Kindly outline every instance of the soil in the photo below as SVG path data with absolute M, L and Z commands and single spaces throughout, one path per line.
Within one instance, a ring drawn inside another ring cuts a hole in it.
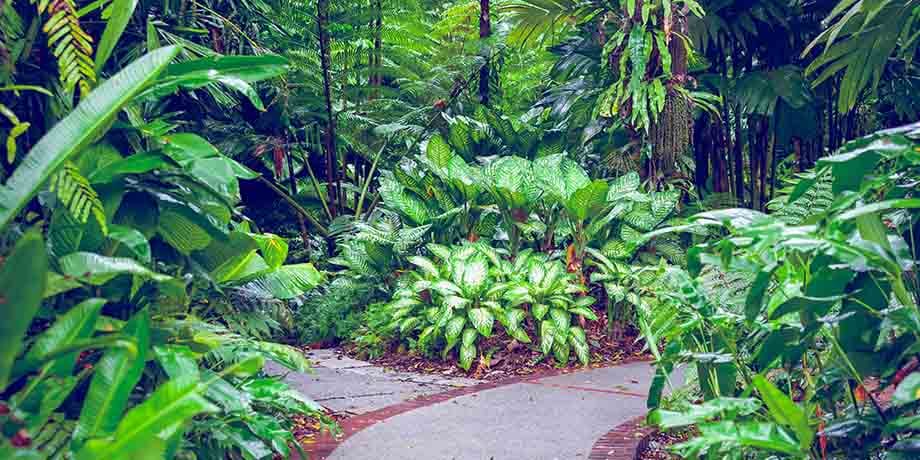
M 357 359 L 368 360 L 378 366 L 403 371 L 450 376 L 461 376 L 484 380 L 500 380 L 514 376 L 526 375 L 542 370 L 560 367 L 551 356 L 544 357 L 535 340 L 530 345 L 514 341 L 502 331 L 487 339 L 481 339 L 479 349 L 485 352 L 487 359 L 476 360 L 468 372 L 457 366 L 455 353 L 443 360 L 438 356 L 428 357 L 412 352 L 407 352 L 404 347 L 394 348 L 375 358 L 370 358 L 359 349 L 349 345 L 342 348 L 346 354 Z M 649 357 L 643 350 L 644 342 L 637 340 L 638 331 L 630 326 L 618 337 L 608 337 L 604 313 L 598 313 L 598 321 L 589 321 L 584 326 L 590 348 L 591 358 L 588 367 L 603 367 Z M 581 366 L 572 351 L 569 362 L 565 367 L 575 368 Z M 532 329 L 527 331 L 532 339 L 536 339 L 538 335 Z
M 322 421 L 315 418 L 299 414 L 293 415 L 294 426 L 292 431 L 295 438 L 300 444 L 308 444 L 314 442 L 322 433 L 330 431 L 329 421 L 334 421 L 337 427 L 342 420 L 347 418 L 347 414 L 340 414 L 327 411 L 326 416 L 328 420 Z
M 660 431 L 654 431 L 641 440 L 636 450 L 635 457 L 636 460 L 678 460 L 680 457 L 670 452 L 668 448 L 673 445 L 683 442 L 689 439 L 693 434 L 692 430 L 687 429 L 683 430 L 669 431 L 664 432 Z

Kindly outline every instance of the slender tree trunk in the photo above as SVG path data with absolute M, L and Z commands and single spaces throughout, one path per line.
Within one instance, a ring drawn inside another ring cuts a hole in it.
M 491 52 L 490 47 L 483 46 L 483 49 L 488 51 L 483 53 L 483 57 L 486 61 L 480 70 L 479 83 L 479 93 L 480 103 L 487 106 L 490 104 L 489 86 L 491 69 L 489 61 Z M 480 0 L 479 35 L 480 39 L 484 41 L 491 36 L 490 0 Z
M 328 17 L 328 0 L 317 0 L 317 22 L 320 50 L 321 69 L 323 76 L 323 85 L 325 102 L 327 114 L 327 126 L 324 145 L 325 149 L 327 190 L 327 197 L 329 201 L 330 210 L 333 217 L 337 216 L 337 201 L 338 193 L 336 189 L 337 173 L 337 153 L 336 146 L 335 117 L 332 104 L 330 66 L 330 40 L 327 29 Z
M 382 83 L 381 69 L 382 65 L 382 33 L 383 23 L 382 0 L 373 0 L 374 16 L 372 21 L 373 35 L 373 44 L 374 48 L 369 57 L 370 67 L 369 83 L 371 87 L 371 95 L 370 99 L 376 99 L 379 95 L 379 89 Z
M 734 113 L 734 138 L 733 161 L 736 197 L 740 206 L 744 206 L 745 202 L 744 175 L 742 132 L 741 111 L 740 105 L 736 105 L 733 109 Z
M 705 113 L 695 121 L 693 146 L 695 167 L 694 176 L 694 183 L 700 198 L 702 198 L 706 189 L 706 185 L 709 177 L 710 157 L 715 153 L 712 132 L 712 122 L 709 115 Z

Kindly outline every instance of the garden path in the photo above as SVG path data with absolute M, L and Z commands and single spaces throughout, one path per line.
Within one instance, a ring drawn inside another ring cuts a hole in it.
M 612 367 L 547 373 L 498 382 L 490 382 L 388 371 L 364 362 L 338 356 L 331 350 L 318 350 L 312 357 L 317 366 L 314 374 L 289 374 L 286 379 L 307 395 L 335 411 L 347 411 L 355 415 L 342 422 L 344 437 L 336 440 L 326 439 L 305 447 L 313 459 L 346 460 L 384 459 L 395 460 L 585 460 L 597 457 L 596 443 L 613 428 L 645 414 L 645 398 L 654 370 L 648 362 L 634 362 Z

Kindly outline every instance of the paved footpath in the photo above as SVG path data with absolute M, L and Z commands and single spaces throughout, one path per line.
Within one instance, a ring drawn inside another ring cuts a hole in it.
M 635 362 L 613 367 L 521 377 L 501 382 L 480 382 L 476 380 L 387 371 L 364 362 L 337 356 L 332 350 L 316 350 L 311 357 L 317 366 L 314 374 L 287 374 L 287 380 L 306 395 L 335 411 L 354 414 L 342 423 L 344 439 L 328 439 L 306 447 L 312 459 L 347 460 L 387 459 L 394 460 L 575 460 L 631 458 L 632 452 L 619 452 L 615 427 L 628 425 L 645 414 L 645 399 L 654 369 L 646 362 Z M 278 372 L 277 367 L 268 367 L 268 372 Z

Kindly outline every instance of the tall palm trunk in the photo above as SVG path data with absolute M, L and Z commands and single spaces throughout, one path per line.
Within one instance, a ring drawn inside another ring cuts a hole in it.
M 328 0 L 317 0 L 317 22 L 320 50 L 320 55 L 325 103 L 327 112 L 327 126 L 324 145 L 325 149 L 327 192 L 331 213 L 334 218 L 337 214 L 337 201 L 338 194 L 336 188 L 337 172 L 337 153 L 336 146 L 335 117 L 332 104 L 330 66 L 330 40 L 327 29 L 328 21 L 328 11 L 329 7 Z
M 490 101 L 489 87 L 490 75 L 490 52 L 486 52 L 483 57 L 486 61 L 480 70 L 479 83 L 479 92 L 480 102 L 484 105 L 489 105 Z M 485 40 L 491 36 L 490 0 L 480 0 L 479 35 L 481 40 Z

